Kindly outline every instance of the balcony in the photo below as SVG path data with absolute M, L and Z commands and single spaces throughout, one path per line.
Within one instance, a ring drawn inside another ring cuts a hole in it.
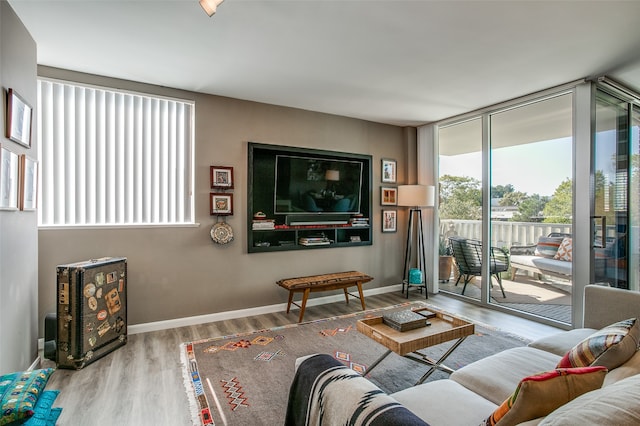
M 571 324 L 571 280 L 552 276 L 540 275 L 525 271 L 518 271 L 515 280 L 511 280 L 511 271 L 501 274 L 504 289 L 507 297 L 503 298 L 495 279 L 491 291 L 491 303 L 561 322 Z M 572 229 L 571 224 L 563 224 L 495 221 L 491 223 L 491 246 L 509 249 L 512 245 L 523 245 L 536 244 L 540 236 L 546 236 L 552 232 L 571 233 Z M 441 220 L 440 235 L 447 237 L 454 235 L 481 240 L 481 222 L 468 220 L 448 220 Z M 458 273 L 455 266 L 449 281 L 439 283 L 440 290 L 456 294 L 461 294 L 464 283 L 455 284 L 458 277 Z M 468 284 L 465 291 L 465 296 L 479 300 L 481 295 L 480 285 L 481 281 L 480 277 L 475 277 Z

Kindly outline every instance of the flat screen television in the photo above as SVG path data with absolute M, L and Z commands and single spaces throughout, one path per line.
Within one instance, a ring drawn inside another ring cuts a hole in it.
M 329 215 L 342 214 L 356 214 L 361 212 L 363 180 L 363 162 L 344 159 L 332 159 L 301 155 L 276 155 L 275 170 L 274 213 L 286 215 L 307 214 Z

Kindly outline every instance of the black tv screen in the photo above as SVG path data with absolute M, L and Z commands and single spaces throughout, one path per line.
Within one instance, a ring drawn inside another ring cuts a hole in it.
M 336 159 L 318 158 L 310 156 L 276 155 L 274 210 L 275 214 L 334 214 L 338 213 L 349 214 L 360 213 L 361 209 L 363 168 L 362 161 L 355 161 Z

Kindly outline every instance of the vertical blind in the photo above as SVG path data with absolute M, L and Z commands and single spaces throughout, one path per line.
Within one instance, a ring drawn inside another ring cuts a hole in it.
M 193 102 L 168 99 L 50 80 L 39 79 L 38 84 L 38 130 L 39 158 L 41 166 L 40 182 L 39 225 L 44 226 L 76 226 L 176 224 L 194 223 L 192 194 L 193 176 Z

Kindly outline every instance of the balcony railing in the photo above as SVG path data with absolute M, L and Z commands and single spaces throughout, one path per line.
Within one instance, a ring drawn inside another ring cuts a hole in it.
M 552 232 L 567 233 L 572 233 L 572 224 L 566 224 L 518 222 L 517 222 L 491 221 L 491 246 L 502 247 L 508 248 L 513 245 L 524 245 L 537 244 L 539 236 L 546 236 Z M 465 220 L 445 219 L 440 222 L 440 235 L 446 237 L 454 235 L 480 240 L 482 240 L 482 222 L 478 220 Z

